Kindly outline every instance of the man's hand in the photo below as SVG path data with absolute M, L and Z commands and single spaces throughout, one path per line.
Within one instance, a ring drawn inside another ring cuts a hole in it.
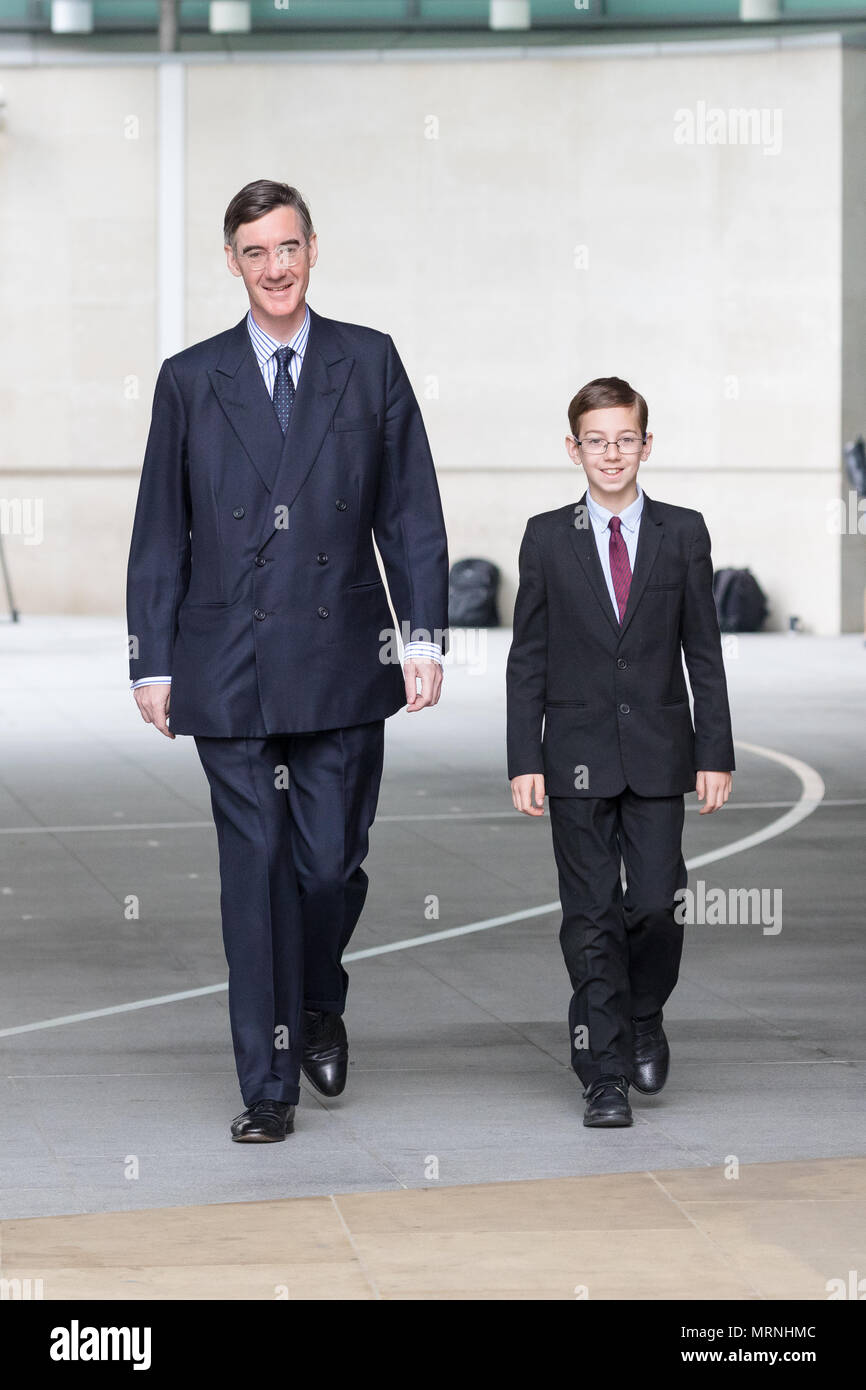
M 177 736 L 168 728 L 167 719 L 169 712 L 171 686 L 168 684 L 151 684 L 138 687 L 132 691 L 144 722 L 152 724 L 163 734 L 172 740 Z
M 543 805 L 545 794 L 545 782 L 543 774 L 524 774 L 511 779 L 512 798 L 515 809 L 529 815 L 540 816 L 544 814 Z M 535 806 L 532 802 L 533 792 L 535 797 Z
M 432 659 L 409 659 L 404 664 L 405 688 L 408 712 L 414 712 L 428 706 L 435 705 L 439 700 L 443 676 L 443 670 L 439 663 Z M 421 692 L 416 691 L 416 677 L 421 678 Z
M 701 815 L 714 812 L 726 803 L 732 791 L 732 777 L 731 772 L 697 771 L 696 790 L 699 801 L 707 801 L 700 811 Z

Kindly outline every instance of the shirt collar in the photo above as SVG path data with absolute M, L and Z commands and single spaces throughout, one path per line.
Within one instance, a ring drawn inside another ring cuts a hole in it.
M 247 315 L 247 327 L 254 353 L 261 368 L 274 355 L 278 348 L 289 345 L 301 360 L 302 364 L 310 327 L 310 312 L 308 304 L 305 308 L 305 318 L 300 328 L 288 344 L 284 344 L 270 336 L 255 320 L 251 308 Z
M 619 514 L 622 527 L 628 531 L 634 531 L 641 517 L 644 500 L 644 495 L 639 483 L 635 482 L 638 493 L 637 499 Z M 608 527 L 611 517 L 615 514 L 601 506 L 592 496 L 587 488 L 586 498 L 588 510 L 595 529 L 600 533 Z

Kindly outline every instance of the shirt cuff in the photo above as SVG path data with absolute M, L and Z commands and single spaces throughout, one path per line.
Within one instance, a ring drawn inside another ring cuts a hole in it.
M 419 660 L 434 660 L 444 669 L 441 647 L 438 643 L 423 641 L 411 641 L 405 644 L 403 661 L 414 659 Z
M 142 678 L 132 683 L 129 689 L 135 689 L 141 686 L 152 684 L 171 684 L 171 676 L 164 676 L 162 677 L 154 677 Z

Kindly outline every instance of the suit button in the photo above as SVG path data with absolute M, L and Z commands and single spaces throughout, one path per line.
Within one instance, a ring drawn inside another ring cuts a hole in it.
M 232 514 L 235 519 L 241 519 L 245 516 L 245 511 L 244 507 L 240 506 L 234 508 Z
M 329 616 L 329 611 L 327 607 L 319 607 L 317 611 L 319 617 L 324 619 Z
M 256 620 L 262 621 L 266 618 L 266 614 L 263 610 L 257 609 L 254 612 L 254 616 Z
M 329 558 L 326 552 L 319 552 L 316 557 L 317 561 L 320 565 L 326 564 Z
M 261 567 L 265 566 L 267 562 L 263 556 L 256 556 L 254 562 L 256 566 Z
M 338 511 L 344 511 L 348 509 L 348 504 L 343 498 L 337 499 L 335 504 Z
M 630 711 L 630 706 L 624 703 L 619 706 L 620 713 L 624 714 L 628 714 Z
M 619 669 L 626 669 L 628 664 L 627 660 L 622 658 L 618 658 L 616 664 Z

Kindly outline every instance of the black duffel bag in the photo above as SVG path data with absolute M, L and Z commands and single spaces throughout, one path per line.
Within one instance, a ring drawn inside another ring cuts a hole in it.
M 712 586 L 720 630 L 727 633 L 756 632 L 761 629 L 769 611 L 764 593 L 749 569 L 724 568 L 715 572 Z
M 470 558 L 456 562 L 451 568 L 449 578 L 449 627 L 495 627 L 499 625 L 497 600 L 500 574 L 498 567 L 491 562 L 483 559 Z

